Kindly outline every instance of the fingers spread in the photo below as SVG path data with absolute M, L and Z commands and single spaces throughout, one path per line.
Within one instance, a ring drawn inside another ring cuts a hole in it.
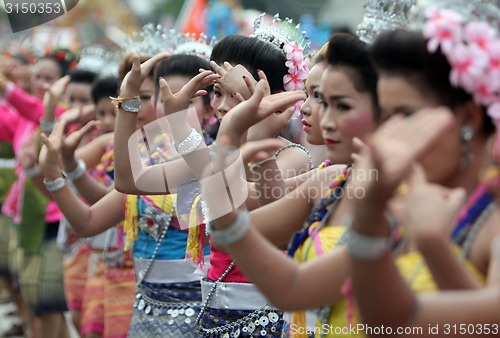
M 246 76 L 243 76 L 243 79 L 245 83 L 251 94 L 253 94 L 255 90 L 255 86 L 252 80 L 253 80 Z
M 218 65 L 215 61 L 211 61 L 210 64 L 215 72 L 222 77 L 226 72 L 226 70 Z
M 158 54 L 143 63 L 140 68 L 142 77 L 146 77 L 151 71 L 153 68 L 159 61 L 169 57 L 171 55 L 169 52 L 165 51 Z
M 162 92 L 163 98 L 165 102 L 173 95 L 170 89 L 166 80 L 162 77 L 160 77 L 159 82 L 160 87 Z

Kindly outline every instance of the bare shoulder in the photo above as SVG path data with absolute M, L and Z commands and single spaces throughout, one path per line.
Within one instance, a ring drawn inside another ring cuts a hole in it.
M 299 144 L 290 143 L 285 146 L 276 152 L 276 159 L 278 167 L 282 170 L 291 171 L 289 175 L 285 176 L 290 177 L 297 176 L 306 172 L 310 170 L 312 162 L 309 152 L 306 148 Z
M 110 132 L 112 133 L 109 133 L 101 135 L 94 140 L 96 143 L 103 147 L 107 148 L 108 145 L 112 142 L 114 135 L 114 133 Z
M 314 173 L 309 177 L 307 181 L 297 188 L 299 194 L 306 195 L 308 196 L 308 200 L 312 206 L 316 204 L 328 191 L 333 180 L 339 175 L 340 175 L 345 168 L 345 166 L 339 165 L 335 165 L 327 167 L 321 170 L 314 170 Z
M 486 272 L 488 268 L 491 257 L 491 251 L 492 243 L 494 238 L 500 235 L 500 206 L 497 206 L 482 226 L 482 227 L 473 243 L 470 254 L 470 258 L 474 263 L 482 272 Z

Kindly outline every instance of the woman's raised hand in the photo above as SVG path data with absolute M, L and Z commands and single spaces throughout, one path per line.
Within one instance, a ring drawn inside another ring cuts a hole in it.
M 101 122 L 94 120 L 89 122 L 85 125 L 79 129 L 73 132 L 69 135 L 65 137 L 62 137 L 60 151 L 65 164 L 74 159 L 74 155 L 76 150 L 80 145 L 83 138 L 95 129 L 101 125 Z
M 156 55 L 150 59 L 141 64 L 139 57 L 134 51 L 131 55 L 132 59 L 132 68 L 127 74 L 123 80 L 121 85 L 120 92 L 120 97 L 131 97 L 139 95 L 140 88 L 143 82 L 153 69 L 157 62 L 170 56 L 170 52 L 163 52 Z
M 465 202 L 466 193 L 463 188 L 450 189 L 439 185 L 428 182 L 423 169 L 419 164 L 415 164 L 408 180 L 397 190 L 400 192 L 389 205 L 391 210 L 401 223 L 405 225 L 411 237 L 419 240 L 437 236 L 440 237 L 449 238 L 456 215 Z
M 220 76 L 208 70 L 199 71 L 202 71 L 190 80 L 180 91 L 174 94 L 171 91 L 166 80 L 160 77 L 160 88 L 161 88 L 164 106 L 164 112 L 166 116 L 186 109 L 189 107 L 192 98 L 208 94 L 204 88 L 215 83 L 216 78 L 217 80 Z
M 236 138 L 240 138 L 248 129 L 276 112 L 285 112 L 280 115 L 284 115 L 281 119 L 288 121 L 293 112 L 287 109 L 293 106 L 296 102 L 305 99 L 305 95 L 303 91 L 282 92 L 276 94 L 268 95 L 268 82 L 262 78 L 255 87 L 255 91 L 248 100 L 240 103 L 228 112 L 222 122 L 219 134 L 223 135 L 225 134 L 229 136 L 233 145 L 240 145 Z
M 361 151 L 360 164 L 357 168 L 365 167 L 377 170 L 377 179 L 371 182 L 377 198 L 389 198 L 402 180 L 408 176 L 414 163 L 432 146 L 442 133 L 446 131 L 453 123 L 453 115 L 449 109 L 441 107 L 439 108 L 426 109 L 415 113 L 409 117 L 405 117 L 398 115 L 393 117 L 377 129 L 368 142 L 368 146 Z
M 45 175 L 52 170 L 56 169 L 59 170 L 60 156 L 64 151 L 65 155 L 73 157 L 75 151 L 83 137 L 99 125 L 99 121 L 91 121 L 79 130 L 76 131 L 67 137 L 64 138 L 65 122 L 61 120 L 55 126 L 49 137 L 44 134 L 40 135 L 44 145 L 40 151 L 39 162 Z

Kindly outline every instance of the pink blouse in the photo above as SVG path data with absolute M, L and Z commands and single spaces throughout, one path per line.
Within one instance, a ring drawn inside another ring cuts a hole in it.
M 44 114 L 44 109 L 42 100 L 27 93 L 11 82 L 10 81 L 7 85 L 4 95 L 6 100 L 16 109 L 18 113 L 27 119 L 30 120 L 38 125 L 40 119 Z M 56 107 L 56 117 L 60 116 L 65 110 L 60 107 Z
M 4 100 L 0 99 L 0 140 L 10 143 L 13 147 L 16 157 L 16 163 L 15 172 L 18 178 L 16 182 L 11 186 L 2 206 L 2 212 L 11 217 L 15 223 L 20 223 L 22 200 L 24 188 L 24 183 L 27 178 L 22 169 L 20 160 L 21 156 L 21 151 L 23 143 L 31 134 L 37 130 L 39 123 L 39 117 L 35 122 L 20 115 L 16 109 L 10 104 Z M 60 221 L 61 214 L 55 202 L 50 201 L 47 207 L 45 221 L 48 223 Z M 42 115 L 43 113 L 43 104 L 37 99 L 40 104 Z

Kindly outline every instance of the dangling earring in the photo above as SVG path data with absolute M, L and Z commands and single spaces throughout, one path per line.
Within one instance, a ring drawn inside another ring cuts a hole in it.
M 472 147 L 472 141 L 474 134 L 473 128 L 469 125 L 463 125 L 460 131 L 460 135 L 462 143 L 461 152 L 462 150 L 462 157 L 460 161 L 461 170 L 465 170 L 470 164 L 474 160 L 474 155 L 470 152 Z

